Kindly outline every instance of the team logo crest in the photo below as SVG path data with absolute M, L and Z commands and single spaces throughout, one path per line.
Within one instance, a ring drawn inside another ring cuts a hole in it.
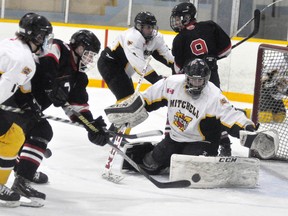
M 176 112 L 176 115 L 175 113 L 173 124 L 183 132 L 187 128 L 189 124 L 192 120 L 192 118 L 188 116 L 185 115 L 179 111 L 180 112 Z
M 26 66 L 26 68 L 25 66 L 21 72 L 22 73 L 26 75 L 28 75 L 32 72 L 32 68 L 31 70 L 30 68 Z

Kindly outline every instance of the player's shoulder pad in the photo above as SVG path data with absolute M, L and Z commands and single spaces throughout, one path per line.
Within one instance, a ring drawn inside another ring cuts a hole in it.
M 126 33 L 125 40 L 126 43 L 129 43 L 126 45 L 132 45 L 136 47 L 143 47 L 143 43 L 145 43 L 145 40 L 141 33 L 136 29 L 133 27 L 129 29 L 128 29 Z

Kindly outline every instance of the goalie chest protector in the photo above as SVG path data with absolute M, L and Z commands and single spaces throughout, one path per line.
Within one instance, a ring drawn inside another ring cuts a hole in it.
M 187 155 L 173 154 L 171 158 L 170 175 L 170 181 L 183 180 L 187 180 L 191 181 L 191 188 L 208 188 L 231 187 L 235 187 L 252 188 L 256 187 L 258 181 L 259 175 L 260 162 L 258 158 L 235 157 L 215 157 L 193 156 Z

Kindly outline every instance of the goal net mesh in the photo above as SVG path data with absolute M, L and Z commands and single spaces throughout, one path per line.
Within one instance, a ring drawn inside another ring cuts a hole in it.
M 270 129 L 272 128 L 277 130 L 279 134 L 280 142 L 278 151 L 277 151 L 275 159 L 288 160 L 288 120 L 287 116 L 288 98 L 288 47 L 278 46 L 265 44 L 261 44 L 258 49 L 257 64 L 255 82 L 254 97 L 252 119 L 255 123 L 260 123 L 260 130 Z M 251 153 L 253 157 L 253 152 Z

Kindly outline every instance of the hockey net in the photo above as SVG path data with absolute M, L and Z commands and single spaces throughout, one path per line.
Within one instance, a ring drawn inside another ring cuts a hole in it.
M 260 130 L 270 129 L 272 128 L 278 131 L 280 138 L 279 148 L 274 159 L 288 160 L 288 120 L 287 116 L 288 98 L 288 47 L 278 46 L 265 44 L 261 44 L 258 50 L 256 74 L 255 81 L 254 96 L 252 116 L 253 123 L 260 123 Z M 254 152 L 250 152 L 250 156 L 256 156 Z

